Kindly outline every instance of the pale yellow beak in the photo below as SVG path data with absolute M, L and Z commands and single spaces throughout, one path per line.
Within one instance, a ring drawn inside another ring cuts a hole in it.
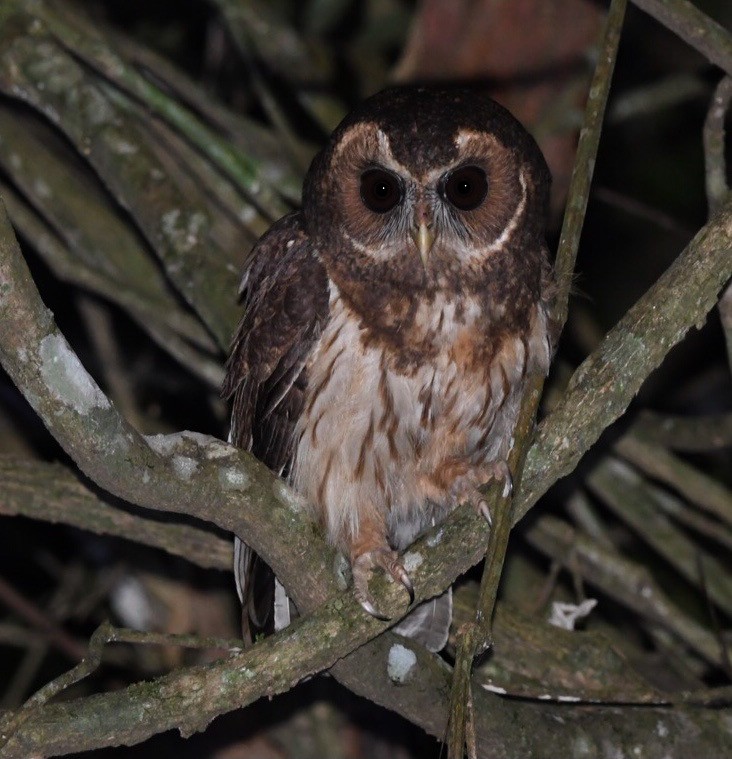
M 417 247 L 424 267 L 426 268 L 429 254 L 435 239 L 435 235 L 423 219 L 419 224 L 412 227 L 411 233 L 414 241 Z

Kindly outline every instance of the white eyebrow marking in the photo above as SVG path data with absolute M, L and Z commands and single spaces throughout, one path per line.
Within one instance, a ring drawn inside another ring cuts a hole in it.
M 377 136 L 379 151 L 379 158 L 383 167 L 391 170 L 401 176 L 408 178 L 416 183 L 419 182 L 419 178 L 412 174 L 412 172 L 395 158 L 392 152 L 389 139 L 385 132 L 379 128 L 377 131 Z

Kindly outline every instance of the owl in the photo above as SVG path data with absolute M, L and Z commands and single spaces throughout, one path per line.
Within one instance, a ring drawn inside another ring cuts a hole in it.
M 279 219 L 255 246 L 245 271 L 241 288 L 244 310 L 227 365 L 223 394 L 233 399 L 231 442 L 250 451 L 292 485 L 330 541 L 350 559 L 355 595 L 367 612 L 380 616 L 367 587 L 371 571 L 382 570 L 404 586 L 413 601 L 412 585 L 399 552 L 460 504 L 468 502 L 488 516 L 479 488 L 495 478 L 510 486 L 507 458 L 523 389 L 530 373 L 547 373 L 552 352 L 552 327 L 548 311 L 553 279 L 544 238 L 551 176 L 538 146 L 517 120 L 490 98 L 469 89 L 406 86 L 387 89 L 366 100 L 341 122 L 306 174 L 301 210 Z M 275 624 L 287 623 L 288 602 L 247 545 L 237 541 L 236 566 L 240 594 L 256 627 L 266 626 L 273 595 L 256 591 L 262 575 L 264 589 L 275 587 Z M 445 644 L 451 613 L 450 593 L 417 608 L 397 629 L 437 651 Z

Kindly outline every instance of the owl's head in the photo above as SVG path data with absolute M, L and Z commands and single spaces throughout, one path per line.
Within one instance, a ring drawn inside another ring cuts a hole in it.
M 338 265 L 411 284 L 449 279 L 460 280 L 500 264 L 507 251 L 543 246 L 550 179 L 546 163 L 534 140 L 511 114 L 489 98 L 471 90 L 410 86 L 387 89 L 365 101 L 337 127 L 325 149 L 315 158 L 307 176 L 303 196 L 304 221 L 311 238 L 318 243 L 322 255 Z

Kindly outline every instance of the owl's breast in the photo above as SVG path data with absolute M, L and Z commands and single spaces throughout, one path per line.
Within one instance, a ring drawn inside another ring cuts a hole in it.
M 406 543 L 444 511 L 450 501 L 451 476 L 463 464 L 471 466 L 506 457 L 521 387 L 527 369 L 529 342 L 523 339 L 504 340 L 493 352 L 492 360 L 479 360 L 478 311 L 472 303 L 436 302 L 436 308 L 416 310 L 411 348 L 406 359 L 392 342 L 375 340 L 333 286 L 330 301 L 330 317 L 307 368 L 308 379 L 304 409 L 296 427 L 296 449 L 292 478 L 293 486 L 305 496 L 316 518 L 325 525 L 331 541 L 340 545 L 358 533 L 360 521 L 367 515 L 387 523 L 393 544 Z M 420 344 L 427 346 L 418 359 Z

